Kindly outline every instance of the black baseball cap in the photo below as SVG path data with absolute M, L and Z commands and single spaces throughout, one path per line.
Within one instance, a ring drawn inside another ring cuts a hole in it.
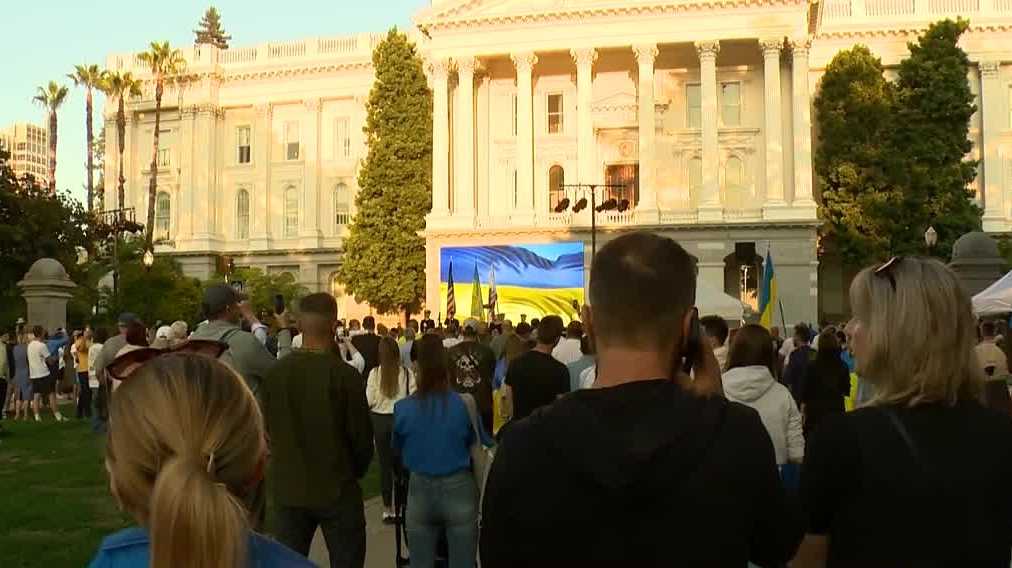
M 134 313 L 130 312 L 124 312 L 119 315 L 118 321 L 118 325 L 123 326 L 127 326 L 140 320 Z
M 203 300 L 203 308 L 206 316 L 212 316 L 221 313 L 230 306 L 238 303 L 244 299 L 241 295 L 236 292 L 232 286 L 224 284 L 219 284 L 206 288 Z

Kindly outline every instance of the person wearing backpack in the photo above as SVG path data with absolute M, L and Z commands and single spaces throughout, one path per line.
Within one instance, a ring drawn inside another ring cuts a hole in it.
M 253 392 L 257 394 L 260 383 L 277 361 L 253 333 L 242 330 L 240 323 L 245 318 L 254 328 L 260 325 L 251 309 L 230 285 L 220 284 L 208 288 L 205 292 L 202 306 L 208 321 L 193 332 L 191 339 L 219 341 L 228 344 L 229 348 L 220 359 L 240 374 Z M 279 349 L 284 350 L 290 346 L 292 336 L 285 325 L 279 332 Z

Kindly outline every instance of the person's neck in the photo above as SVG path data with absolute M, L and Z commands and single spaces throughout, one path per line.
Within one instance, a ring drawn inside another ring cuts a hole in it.
M 625 347 L 601 349 L 596 356 L 596 376 L 595 387 L 611 387 L 633 382 L 670 378 L 672 374 L 671 364 L 672 359 L 662 356 L 659 352 Z
M 327 335 L 316 336 L 303 333 L 303 340 L 302 347 L 304 350 L 323 351 L 330 351 L 332 348 L 334 343 L 332 338 Z
M 554 348 L 554 346 L 542 343 L 538 343 L 533 350 L 544 354 L 551 355 Z

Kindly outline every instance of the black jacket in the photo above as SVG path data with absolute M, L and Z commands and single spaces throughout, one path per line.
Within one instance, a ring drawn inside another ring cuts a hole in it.
M 770 439 L 754 409 L 716 397 L 704 399 L 687 393 L 668 380 L 655 380 L 574 392 L 510 426 L 496 455 L 486 487 L 480 543 L 482 564 L 486 568 L 530 566 L 625 566 L 744 567 L 748 559 L 763 566 L 780 564 L 792 556 L 802 536 L 802 524 L 796 502 L 785 494 L 779 479 Z

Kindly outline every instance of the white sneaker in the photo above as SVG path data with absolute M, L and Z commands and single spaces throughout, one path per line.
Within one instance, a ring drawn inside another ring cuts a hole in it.
M 34 418 L 36 422 L 40 422 L 42 421 L 40 415 L 36 414 L 35 414 Z
M 55 418 L 57 422 L 65 422 L 68 420 L 61 414 L 63 413 L 56 412 L 58 413 L 54 413 Z

